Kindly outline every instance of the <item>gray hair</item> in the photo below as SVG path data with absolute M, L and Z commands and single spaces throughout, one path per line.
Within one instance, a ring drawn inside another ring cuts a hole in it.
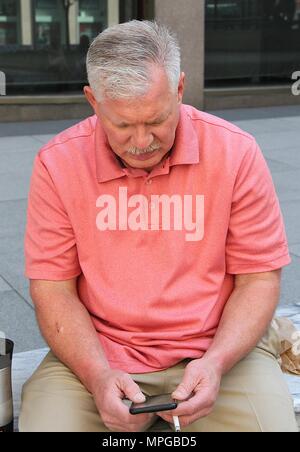
M 181 58 L 178 40 L 172 32 L 165 26 L 153 21 L 142 21 L 135 20 L 110 27 L 97 36 L 92 43 L 87 54 L 87 68 L 88 80 L 95 97 L 99 101 L 104 97 L 115 99 L 129 99 L 145 95 L 151 86 L 151 66 L 156 65 L 164 69 L 169 81 L 171 90 L 176 92 L 180 78 L 181 68 Z

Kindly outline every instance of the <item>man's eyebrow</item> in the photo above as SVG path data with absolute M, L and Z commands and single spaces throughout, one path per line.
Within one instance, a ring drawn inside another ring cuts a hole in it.
M 159 118 L 158 118 L 152 121 L 147 122 L 146 124 L 148 125 L 159 124 L 161 123 L 166 119 L 168 118 L 161 117 Z
M 149 122 L 149 124 L 152 124 L 162 122 L 168 118 L 170 116 L 171 112 L 172 111 L 165 113 L 154 119 L 154 120 Z
M 167 119 L 170 116 L 171 112 L 166 113 L 168 114 L 163 114 L 160 116 L 151 121 L 147 122 L 146 124 L 152 125 L 153 124 L 160 123 Z M 126 122 L 122 122 L 118 124 L 119 127 L 128 126 L 130 126 L 130 124 Z

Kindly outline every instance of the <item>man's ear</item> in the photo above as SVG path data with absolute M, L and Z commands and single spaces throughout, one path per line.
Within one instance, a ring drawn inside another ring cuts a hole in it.
M 91 86 L 84 86 L 84 94 L 87 100 L 93 109 L 96 115 L 98 114 L 98 104 L 96 99 L 95 98 L 91 88 L 89 87 Z
M 186 73 L 182 72 L 180 78 L 178 86 L 178 103 L 181 104 L 183 100 L 184 91 L 185 87 L 185 74 Z

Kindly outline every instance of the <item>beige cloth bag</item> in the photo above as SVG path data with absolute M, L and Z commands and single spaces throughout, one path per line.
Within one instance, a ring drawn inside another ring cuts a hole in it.
M 277 332 L 279 336 L 280 342 L 280 362 L 283 372 L 295 375 L 300 375 L 300 331 L 297 331 L 293 323 L 289 319 L 285 318 L 275 318 L 273 322 L 276 328 L 278 328 Z
M 269 330 L 260 343 L 259 346 L 267 351 L 271 351 L 277 358 L 284 373 L 295 375 L 300 375 L 300 331 L 297 331 L 292 321 L 284 317 L 278 317 L 273 319 Z

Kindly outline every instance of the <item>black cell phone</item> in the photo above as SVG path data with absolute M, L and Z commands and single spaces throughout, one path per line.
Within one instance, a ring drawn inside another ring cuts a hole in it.
M 161 394 L 163 395 L 151 396 L 146 396 L 146 401 L 141 403 L 132 403 L 132 404 L 129 410 L 132 415 L 144 413 L 160 412 L 161 411 L 173 410 L 177 408 L 177 403 L 171 396 L 171 394 Z

